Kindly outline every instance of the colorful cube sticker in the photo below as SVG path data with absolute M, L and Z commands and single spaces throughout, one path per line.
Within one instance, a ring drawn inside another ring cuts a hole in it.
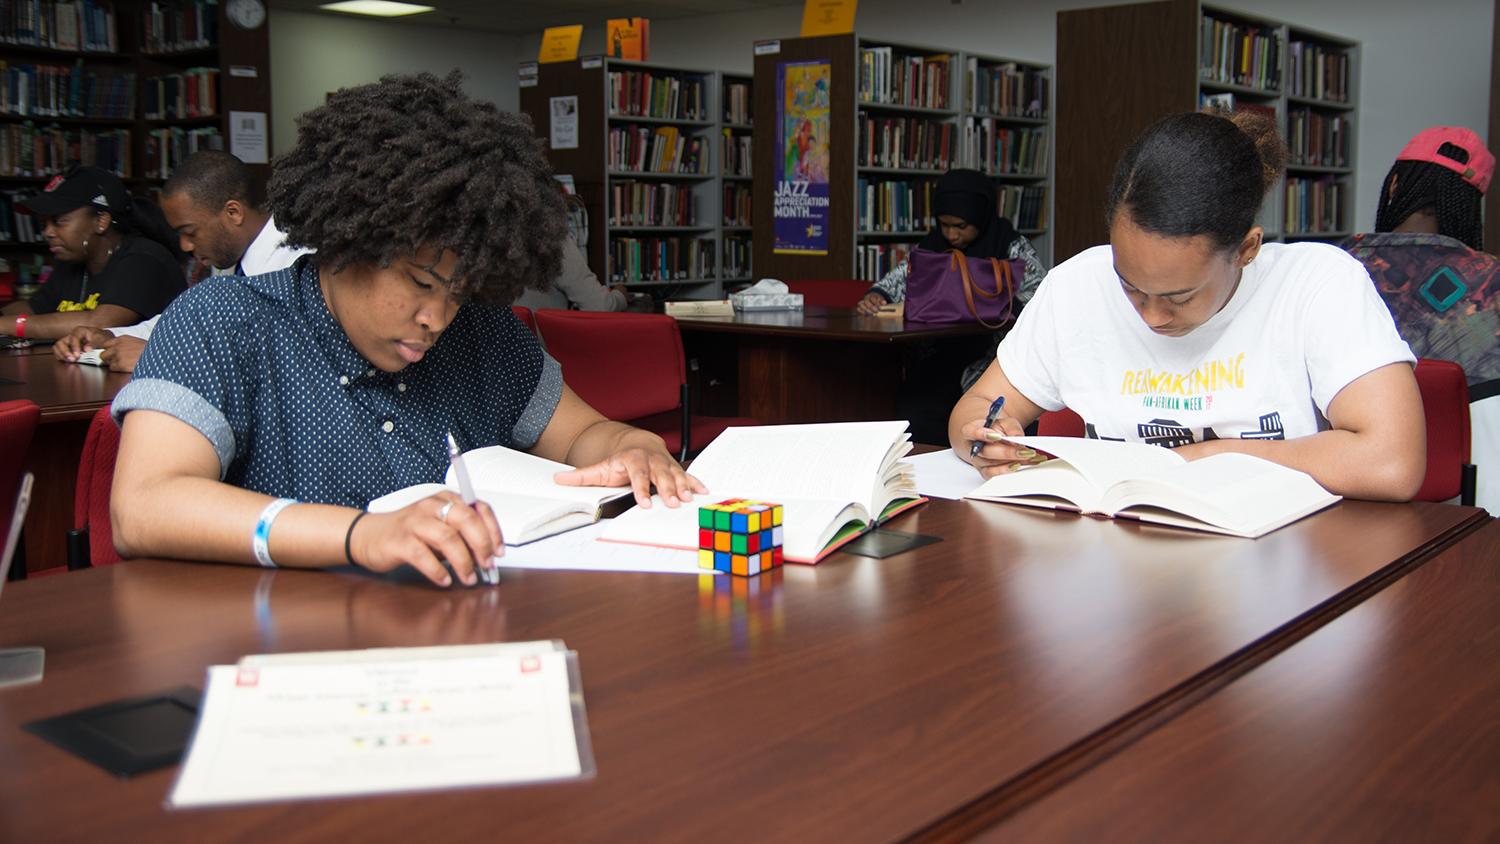
M 743 576 L 755 575 L 782 565 L 782 527 L 783 509 L 781 505 L 740 499 L 732 499 L 699 508 L 699 529 L 700 567 Z

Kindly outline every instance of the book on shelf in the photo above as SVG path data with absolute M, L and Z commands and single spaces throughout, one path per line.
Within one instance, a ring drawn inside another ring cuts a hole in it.
M 118 52 L 114 4 L 93 2 L 89 0 L 68 0 L 64 2 L 44 2 L 40 0 L 6 0 L 0 3 L 0 43 L 84 52 Z
M 751 125 L 752 117 L 750 94 L 751 86 L 745 83 L 726 83 L 724 87 L 724 122 L 739 125 Z
M 608 253 L 610 283 L 659 282 L 712 279 L 716 275 L 714 241 L 706 237 L 685 236 L 649 237 L 625 237 L 617 236 L 610 239 Z
M 610 187 L 610 202 L 607 220 L 610 226 L 696 226 L 695 199 L 692 185 L 628 180 L 615 180 Z
M 970 56 L 966 59 L 965 86 L 967 111 L 1011 117 L 1046 118 L 1050 99 L 1050 79 L 1041 69 L 1020 67 L 1014 62 L 981 65 L 979 58 Z
M 752 137 L 748 135 L 735 135 L 728 127 L 722 130 L 722 165 L 723 175 L 743 176 L 748 177 L 753 175 L 752 164 Z
M 1154 445 L 1069 437 L 1018 437 L 1005 440 L 1054 458 L 1023 470 L 990 478 L 965 498 L 1107 516 L 1249 538 L 1259 537 L 1336 503 L 1342 498 L 1327 491 L 1305 473 L 1248 454 L 1223 453 L 1190 462 L 1170 449 Z
M 857 223 L 859 232 L 901 232 L 924 233 L 936 224 L 933 208 L 935 185 L 934 180 L 902 181 L 859 178 L 857 182 Z
M 607 20 L 606 24 L 607 42 L 607 53 L 609 57 L 642 62 L 650 61 L 649 19 L 640 17 Z
M 489 446 L 465 452 L 464 458 L 477 498 L 491 505 L 507 544 L 518 545 L 598 521 L 600 508 L 604 503 L 631 494 L 628 487 L 609 488 L 564 486 L 552 479 L 555 473 L 570 470 L 574 467 L 501 446 Z M 460 491 L 451 466 L 443 484 L 429 483 L 406 487 L 370 501 L 366 509 L 373 513 L 390 513 L 445 490 L 456 492 Z
M 168 0 L 164 2 L 151 2 L 141 11 L 142 52 L 149 54 L 159 54 L 211 47 L 217 44 L 218 4 L 210 0 Z
M 1275 90 L 1280 88 L 1282 43 L 1279 29 L 1257 26 L 1218 19 L 1205 14 L 1200 21 L 1200 77 L 1207 80 L 1266 90 Z
M 608 72 L 608 111 L 611 116 L 632 116 L 689 121 L 702 121 L 708 119 L 703 93 L 706 82 L 703 76 L 690 74 L 676 75 L 640 70 L 622 70 Z
M 1348 102 L 1348 79 L 1350 72 L 1349 57 L 1347 49 L 1329 47 L 1313 42 L 1293 41 L 1290 46 L 1291 85 L 1290 95 L 1341 103 Z
M 861 49 L 858 100 L 869 103 L 902 105 L 941 109 L 948 109 L 952 58 L 947 53 L 925 56 L 897 54 L 890 45 Z
M 912 467 L 901 460 L 912 449 L 904 420 L 728 428 L 693 461 L 690 472 L 707 486 L 711 493 L 694 497 L 699 505 L 735 497 L 782 504 L 785 560 L 814 564 L 843 544 L 898 513 L 927 500 L 916 494 Z M 606 541 L 695 549 L 699 547 L 698 505 L 668 508 L 656 498 L 651 509 L 633 508 L 612 521 L 600 537 Z
M 927 169 L 944 172 L 953 166 L 955 159 L 955 141 L 954 124 L 930 119 L 901 117 L 883 117 L 862 112 L 858 116 L 858 166 L 912 169 Z

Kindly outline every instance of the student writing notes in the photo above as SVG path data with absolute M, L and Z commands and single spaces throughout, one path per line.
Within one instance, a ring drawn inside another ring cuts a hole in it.
M 1420 487 L 1426 465 L 1422 404 L 1411 369 L 1414 359 L 1358 262 L 1336 247 L 1322 244 L 1265 244 L 1254 215 L 1284 166 L 1286 152 L 1274 122 L 1249 113 L 1179 113 L 1154 123 L 1122 154 L 1108 198 L 1111 243 L 1081 253 L 1052 270 L 997 352 L 997 359 L 954 409 L 949 424 L 950 441 L 961 457 L 977 439 L 987 441 L 971 462 L 987 477 L 1015 470 L 1037 458 L 1021 447 L 992 440 L 1018 434 L 1043 411 L 1070 407 L 1084 418 L 1090 436 L 1175 447 L 1188 460 L 1228 451 L 1252 454 L 1307 473 L 1335 495 L 1405 501 Z M 991 428 L 984 425 L 985 408 L 1000 395 L 1007 397 L 1003 416 Z
M 325 105 L 300 116 L 298 144 L 276 159 L 268 200 L 291 245 L 316 249 L 289 268 L 250 278 L 211 278 L 190 289 L 163 319 L 113 410 L 124 423 L 112 501 L 115 542 L 124 556 L 150 555 L 267 565 L 324 566 L 349 562 L 382 572 L 409 563 L 442 586 L 453 582 L 439 558 L 467 585 L 501 548 L 498 526 L 487 504 L 467 505 L 449 490 L 388 513 L 363 513 L 367 501 L 401 487 L 441 480 L 448 464 L 444 437 L 450 430 L 463 448 L 503 445 L 583 468 L 558 474 L 559 483 L 630 487 L 643 503 L 653 483 L 669 508 L 700 491 L 654 435 L 603 419 L 564 385 L 559 368 L 506 305 L 524 288 L 544 286 L 557 274 L 565 220 L 541 149 L 527 121 L 464 95 L 456 72 L 443 80 L 429 74 L 397 76 L 331 95 Z

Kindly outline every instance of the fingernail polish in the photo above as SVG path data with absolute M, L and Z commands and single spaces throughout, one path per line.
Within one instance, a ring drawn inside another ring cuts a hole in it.
M 1045 462 L 1050 458 L 1047 455 L 1037 454 L 1029 459 L 1029 463 L 1038 464 Z
M 985 439 L 988 441 L 999 441 L 1005 439 L 1006 435 L 1002 433 L 993 431 L 985 431 Z
M 1038 453 L 1031 449 L 1022 449 L 1017 451 L 1017 458 L 1025 460 L 1034 457 Z

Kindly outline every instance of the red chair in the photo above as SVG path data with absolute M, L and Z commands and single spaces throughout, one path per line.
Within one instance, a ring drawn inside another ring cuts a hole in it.
M 120 439 L 120 430 L 110 415 L 110 407 L 100 408 L 91 421 L 82 451 L 75 492 L 74 529 L 68 533 L 68 571 L 122 561 L 114 549 L 110 516 L 110 499 L 116 460 Z
M 809 280 L 786 281 L 789 293 L 800 294 L 804 297 L 804 305 L 833 306 L 854 307 L 872 287 L 870 282 L 852 279 L 816 279 Z
M 23 464 L 40 418 L 40 408 L 34 403 L 25 399 L 0 403 L 0 504 L 0 546 L 10 531 L 13 509 L 24 472 Z M 24 544 L 19 542 L 10 573 L 11 580 L 25 579 L 26 575 Z
M 1415 373 L 1422 399 L 1427 431 L 1427 466 L 1423 484 L 1413 500 L 1442 502 L 1459 496 L 1461 504 L 1474 506 L 1477 484 L 1477 467 L 1470 463 L 1471 425 L 1467 379 L 1463 368 L 1454 362 L 1419 358 Z
M 1057 436 L 1081 438 L 1086 436 L 1085 422 L 1077 413 L 1067 408 L 1057 411 L 1044 411 L 1038 421 L 1038 436 Z
M 669 450 L 683 459 L 703 448 L 728 426 L 760 425 L 758 419 L 691 415 L 684 353 L 677 321 L 663 314 L 613 313 L 541 309 L 535 313 L 538 329 L 549 354 L 561 364 L 564 382 L 587 403 L 610 420 L 626 422 L 662 436 Z
M 530 308 L 523 306 L 511 305 L 512 309 L 515 314 L 527 327 L 534 335 L 537 334 L 537 327 L 533 313 Z

